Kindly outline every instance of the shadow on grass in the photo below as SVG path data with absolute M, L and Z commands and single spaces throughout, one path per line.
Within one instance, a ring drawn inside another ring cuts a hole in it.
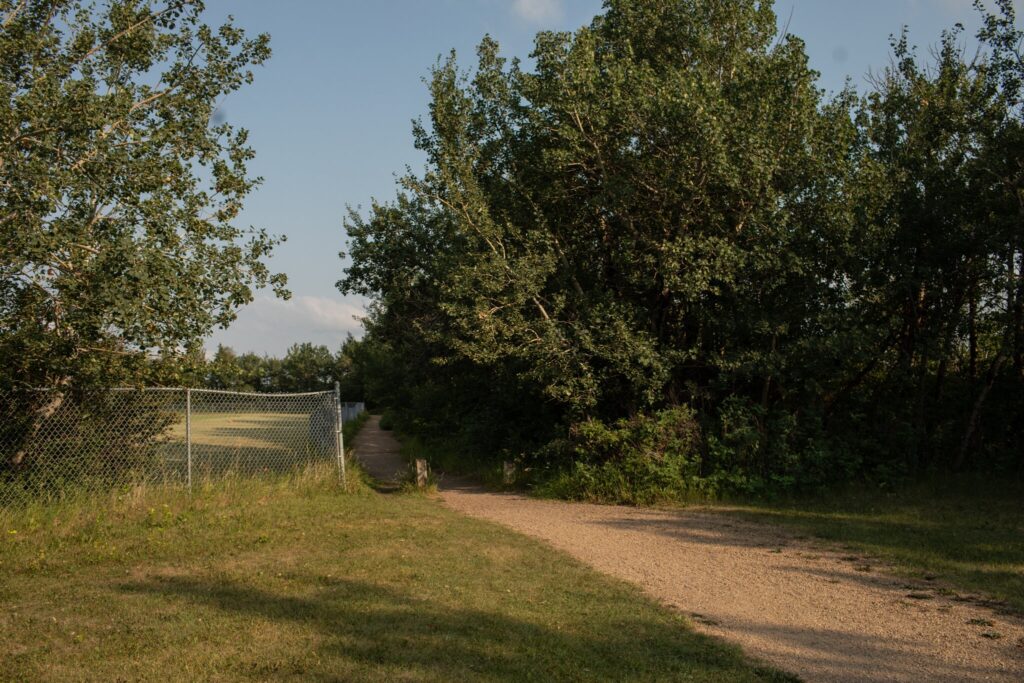
M 886 513 L 848 510 L 839 512 L 777 508 L 742 508 L 723 512 L 739 512 L 740 520 L 716 510 L 710 513 L 686 511 L 650 510 L 642 520 L 633 515 L 600 522 L 614 529 L 660 535 L 674 541 L 712 546 L 760 549 L 784 548 L 797 530 L 881 561 L 880 570 L 893 564 L 906 575 L 916 578 L 928 576 L 950 583 L 960 591 L 977 592 L 1005 603 L 1013 612 L 1024 613 L 1024 515 L 1017 517 L 1002 510 L 1000 514 L 985 514 L 983 510 L 962 511 L 959 516 L 934 510 L 917 513 L 906 510 Z M 761 523 L 760 528 L 750 526 L 750 522 Z
M 581 622 L 579 629 L 562 630 L 493 612 L 447 605 L 374 584 L 348 580 L 310 578 L 302 596 L 273 593 L 255 586 L 217 580 L 178 577 L 121 585 L 126 592 L 181 599 L 239 616 L 314 628 L 323 639 L 307 660 L 306 676 L 319 677 L 373 673 L 388 678 L 494 680 L 571 680 L 676 679 L 719 681 L 750 680 L 795 680 L 766 667 L 753 670 L 735 651 L 671 622 L 636 618 L 626 613 L 600 624 Z
M 819 538 L 869 553 L 918 575 L 933 574 L 952 581 L 961 590 L 977 591 L 1007 602 L 1016 612 L 1024 613 L 1024 510 L 1015 506 L 993 505 L 963 508 L 937 505 L 932 509 L 911 507 L 875 510 L 824 510 L 754 509 L 741 511 L 744 517 L 781 524 L 808 532 Z

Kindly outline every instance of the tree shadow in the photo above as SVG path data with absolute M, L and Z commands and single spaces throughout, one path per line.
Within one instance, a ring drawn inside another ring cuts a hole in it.
M 952 657 L 937 661 L 920 652 L 913 641 L 896 637 L 882 638 L 870 635 L 826 628 L 807 628 L 733 619 L 727 626 L 730 631 L 760 638 L 770 638 L 777 650 L 786 652 L 787 663 L 794 669 L 801 671 L 815 671 L 828 680 L 845 681 L 932 681 L 938 683 L 957 683 L 976 680 L 1011 680 L 1020 667 L 1007 666 L 1008 660 L 997 661 L 993 659 L 989 665 L 978 665 Z M 907 656 L 916 651 L 917 656 Z
M 715 513 L 666 511 L 649 509 L 637 509 L 633 514 L 614 519 L 602 519 L 601 524 L 621 530 L 656 534 L 670 539 L 691 543 L 759 549 L 782 547 L 792 542 L 793 536 L 770 526 L 739 521 Z
M 770 668 L 752 672 L 749 664 L 733 649 L 670 622 L 654 622 L 624 614 L 613 623 L 586 624 L 587 633 L 569 632 L 490 611 L 453 607 L 379 585 L 351 580 L 306 577 L 302 595 L 274 592 L 237 582 L 190 577 L 170 577 L 120 585 L 123 591 L 184 600 L 233 614 L 279 623 L 290 622 L 313 628 L 323 637 L 308 658 L 306 677 L 335 680 L 339 672 L 377 672 L 385 678 L 404 677 L 455 680 L 567 680 L 678 679 L 694 675 L 696 680 L 788 680 Z

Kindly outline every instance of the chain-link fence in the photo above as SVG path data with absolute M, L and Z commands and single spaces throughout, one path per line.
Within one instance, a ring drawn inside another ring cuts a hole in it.
M 284 472 L 313 462 L 336 462 L 340 477 L 345 478 L 341 425 L 343 408 L 336 391 L 290 394 L 243 393 L 195 389 L 145 388 L 82 392 L 51 390 L 0 392 L 0 506 L 83 491 L 137 483 L 193 486 L 195 482 L 228 474 L 249 475 Z M 353 419 L 362 409 L 362 404 L 349 404 L 345 412 Z

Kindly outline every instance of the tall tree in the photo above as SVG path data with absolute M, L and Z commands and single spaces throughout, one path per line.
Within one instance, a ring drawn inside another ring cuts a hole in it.
M 333 389 L 337 370 L 334 357 L 326 346 L 304 342 L 290 347 L 281 362 L 279 388 L 286 391 L 315 391 Z
M 394 205 L 375 206 L 368 220 L 354 216 L 349 226 L 353 264 L 341 286 L 379 299 L 382 305 L 374 324 L 390 341 L 413 345 L 435 363 L 472 365 L 550 403 L 549 412 L 577 418 L 614 417 L 723 391 L 740 391 L 766 403 L 778 396 L 779 367 L 797 347 L 791 343 L 822 296 L 818 255 L 804 247 L 814 235 L 834 228 L 818 220 L 832 209 L 834 167 L 844 164 L 853 129 L 843 109 L 820 113 L 821 97 L 799 39 L 778 35 L 770 2 L 608 1 L 605 12 L 576 34 L 542 33 L 537 37 L 532 74 L 502 59 L 490 38 L 480 45 L 475 74 L 461 74 L 453 57 L 433 72 L 430 127 L 416 128 L 417 146 L 428 154 L 427 173 L 403 179 L 405 192 Z
M 219 345 L 214 356 L 207 365 L 207 384 L 211 387 L 216 389 L 236 391 L 252 391 L 253 387 L 249 380 L 241 363 L 241 359 L 230 346 Z
M 594 423 L 636 422 L 611 438 L 621 444 L 648 428 L 692 434 L 691 414 L 700 426 L 699 452 L 686 455 L 702 477 L 815 485 L 855 474 L 892 480 L 943 468 L 1024 466 L 1021 450 L 1024 293 L 1021 206 L 1021 39 L 1010 0 L 1000 0 L 979 34 L 988 50 L 967 61 L 957 27 L 944 35 L 931 60 L 922 63 L 904 38 L 894 40 L 894 61 L 863 99 L 849 89 L 826 99 L 797 37 L 779 34 L 771 2 L 699 0 L 610 0 L 591 24 L 574 33 L 538 33 L 531 71 L 502 58 L 490 37 L 480 43 L 475 70 L 462 71 L 453 55 L 430 75 L 430 121 L 414 126 L 415 143 L 427 156 L 426 170 L 403 177 L 398 198 L 348 220 L 350 264 L 339 287 L 374 299 L 365 343 L 386 357 L 365 386 L 408 417 L 407 426 L 423 432 L 456 433 L 482 454 L 522 448 L 550 460 L 587 451 L 564 447 Z
M 285 276 L 271 274 L 264 262 L 277 240 L 261 230 L 238 228 L 235 223 L 244 199 L 260 180 L 248 175 L 246 165 L 253 155 L 245 131 L 219 121 L 220 99 L 252 80 L 251 66 L 263 63 L 270 55 L 268 35 L 251 38 L 230 22 L 216 28 L 202 23 L 203 3 L 195 0 L 106 0 L 95 5 L 79 0 L 0 0 L 0 162 L 0 352 L 3 384 L 50 387 L 120 381 L 136 375 L 147 352 L 173 353 L 196 345 L 214 326 L 229 324 L 238 307 L 252 300 L 252 287 L 269 285 L 285 296 Z

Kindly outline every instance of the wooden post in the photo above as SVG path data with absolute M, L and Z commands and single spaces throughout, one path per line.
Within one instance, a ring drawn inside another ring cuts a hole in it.
M 515 483 L 516 473 L 516 467 L 514 462 L 506 461 L 503 464 L 503 483 L 506 485 L 511 485 Z
M 420 488 L 426 488 L 428 481 L 428 470 L 427 461 L 424 459 L 415 459 L 416 475 L 416 485 Z

